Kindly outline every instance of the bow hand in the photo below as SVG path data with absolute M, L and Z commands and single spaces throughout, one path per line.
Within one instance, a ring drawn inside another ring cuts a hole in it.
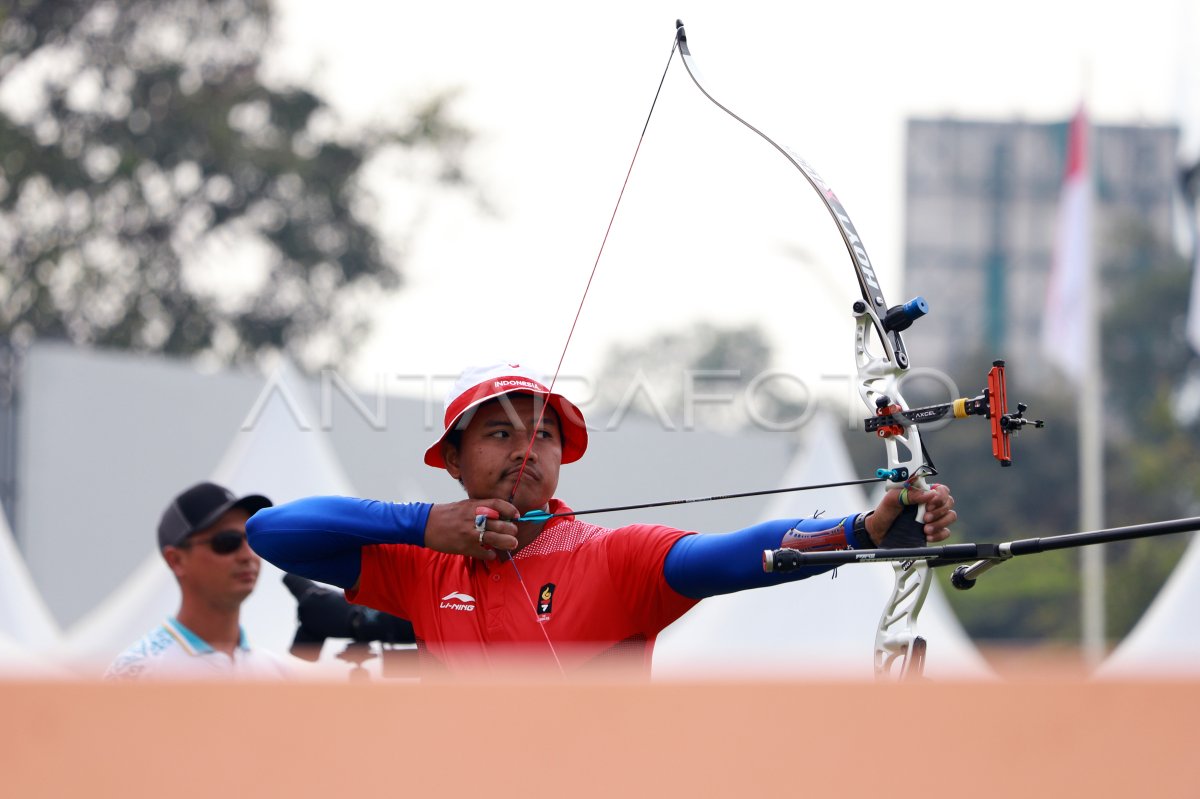
M 950 534 L 949 527 L 958 519 L 954 508 L 954 499 L 945 485 L 936 484 L 926 489 L 917 488 L 914 484 L 905 489 L 894 489 L 886 492 L 876 509 L 867 516 L 866 523 L 867 532 L 876 547 L 887 549 L 918 547 L 945 540 Z M 924 509 L 923 521 L 917 522 L 918 509 Z

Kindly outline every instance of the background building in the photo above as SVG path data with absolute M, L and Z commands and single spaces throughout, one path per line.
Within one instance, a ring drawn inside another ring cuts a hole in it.
M 982 358 L 1006 357 L 1012 361 L 1014 381 L 1038 381 L 1047 373 L 1039 355 L 1039 335 L 1048 276 L 1052 262 L 1058 207 L 1065 164 L 1067 122 L 1049 123 L 975 121 L 948 119 L 911 119 L 907 125 L 905 199 L 905 283 L 928 299 L 932 313 L 909 333 L 926 364 L 938 364 L 952 373 Z M 1097 265 L 1102 267 L 1113 258 L 1114 243 L 1143 241 L 1171 241 L 1177 189 L 1179 130 L 1173 126 L 1094 126 L 1092 144 L 1096 218 L 1094 249 Z M 1148 253 L 1139 254 L 1135 243 L 1130 268 L 1144 268 Z M 1106 294 L 1102 277 L 1099 289 L 1102 303 Z

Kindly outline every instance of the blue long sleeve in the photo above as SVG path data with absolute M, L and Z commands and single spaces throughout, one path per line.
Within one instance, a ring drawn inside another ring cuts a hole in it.
M 748 589 L 779 584 L 809 577 L 828 571 L 833 567 L 810 567 L 783 574 L 765 573 L 762 566 L 762 550 L 779 549 L 789 532 L 816 533 L 832 530 L 841 524 L 848 535 L 855 519 L 853 515 L 845 518 L 800 519 L 773 520 L 731 533 L 689 535 L 679 539 L 668 553 L 664 565 L 664 576 L 671 587 L 680 594 L 696 599 Z
M 361 551 L 364 546 L 394 543 L 422 546 L 427 519 L 432 505 L 423 503 L 393 503 L 333 496 L 307 498 L 258 511 L 246 524 L 247 538 L 252 549 L 263 558 L 285 571 L 348 589 L 357 582 L 361 569 Z

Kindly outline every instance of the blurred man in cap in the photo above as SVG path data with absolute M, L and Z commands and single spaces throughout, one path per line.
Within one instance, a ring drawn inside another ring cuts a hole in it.
M 182 596 L 178 612 L 120 654 L 107 670 L 106 679 L 132 679 L 153 678 L 198 679 L 221 677 L 261 679 L 287 676 L 289 670 L 283 659 L 269 652 L 251 648 L 239 623 L 240 605 L 254 590 L 262 560 L 246 545 L 246 521 L 256 512 L 273 504 L 261 494 L 238 497 L 226 488 L 206 481 L 187 489 L 172 500 L 163 514 L 157 531 L 160 551 L 179 584 Z

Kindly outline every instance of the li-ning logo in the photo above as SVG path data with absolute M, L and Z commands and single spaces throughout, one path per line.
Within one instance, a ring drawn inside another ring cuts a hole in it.
M 476 602 L 475 598 L 467 594 L 460 592 L 452 592 L 441 598 L 440 608 L 458 611 L 474 611 Z

